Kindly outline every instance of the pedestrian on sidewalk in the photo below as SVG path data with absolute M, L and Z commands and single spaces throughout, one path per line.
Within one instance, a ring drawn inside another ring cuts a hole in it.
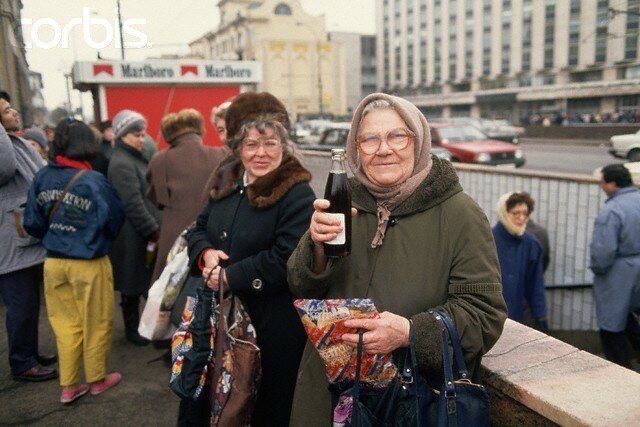
M 56 370 L 48 366 L 56 361 L 55 355 L 40 355 L 38 351 L 38 322 L 40 303 L 40 285 L 42 278 L 42 263 L 45 257 L 45 251 L 38 240 L 28 235 L 23 229 L 23 211 L 29 188 L 35 175 L 46 164 L 28 142 L 14 133 L 21 129 L 20 115 L 10 104 L 10 97 L 6 92 L 0 91 L 0 219 L 0 292 L 7 308 L 6 322 L 10 368 L 14 379 L 25 381 L 41 381 L 54 379 L 58 376 Z
M 149 161 L 143 156 L 147 121 L 140 113 L 130 110 L 122 110 L 114 116 L 113 125 L 116 142 L 109 164 L 108 178 L 122 200 L 125 212 L 125 223 L 113 245 L 113 249 L 110 254 L 113 265 L 115 288 L 121 292 L 121 304 L 127 340 L 136 345 L 147 345 L 148 341 L 139 335 L 137 330 L 140 318 L 140 298 L 146 295 L 150 286 L 153 263 L 146 263 L 146 252 L 148 243 L 157 244 L 159 237 L 161 213 L 146 196 L 148 186 L 145 178 Z
M 294 388 L 301 356 L 306 340 L 306 335 L 293 304 L 293 296 L 288 287 L 286 262 L 309 224 L 313 209 L 314 194 L 309 184 L 311 175 L 293 154 L 289 136 L 290 126 L 289 115 L 283 103 L 269 93 L 246 92 L 238 96 L 228 109 L 228 142 L 233 154 L 221 162 L 211 188 L 209 201 L 197 220 L 195 228 L 187 235 L 192 275 L 196 273 L 208 280 L 207 285 L 215 291 L 229 291 L 241 298 L 255 328 L 260 354 L 262 375 L 250 426 L 288 426 Z M 215 394 L 215 387 L 210 387 L 211 396 L 204 392 L 198 401 L 181 400 L 178 425 L 211 425 L 211 399 Z
M 512 192 L 502 195 L 497 204 L 498 222 L 492 229 L 496 244 L 501 271 L 504 298 L 507 304 L 509 318 L 518 322 L 524 323 L 525 303 L 527 304 L 533 318 L 533 326 L 537 329 L 546 332 L 548 328 L 546 319 L 547 315 L 544 286 L 542 248 L 541 244 L 531 232 L 526 230 L 528 219 L 534 208 L 535 202 L 527 192 Z
M 63 404 L 70 403 L 87 393 L 99 394 L 120 382 L 120 374 L 116 372 L 107 374 L 106 367 L 111 345 L 113 314 L 113 277 L 108 252 L 124 221 L 123 207 L 115 191 L 102 174 L 92 170 L 90 162 L 99 154 L 98 140 L 90 127 L 81 121 L 63 119 L 56 128 L 52 149 L 52 162 L 37 173 L 29 192 L 25 213 L 24 228 L 31 235 L 41 240 L 47 252 L 44 268 L 45 296 L 49 320 L 54 332 L 60 361 L 60 383 L 62 390 L 60 400 Z M 85 381 L 91 386 L 79 382 L 80 361 L 84 364 Z
M 205 207 L 206 201 L 201 199 L 202 190 L 210 174 L 214 172 L 218 165 L 227 155 L 227 151 L 220 147 L 203 146 L 204 119 L 199 111 L 192 109 L 184 109 L 179 112 L 165 115 L 161 122 L 162 133 L 169 146 L 151 159 L 147 172 L 146 179 L 148 183 L 147 196 L 158 209 L 162 210 L 162 217 L 158 253 L 151 282 L 154 283 L 160 276 L 165 266 L 168 253 L 178 236 L 190 225 L 194 222 L 198 215 Z
M 613 164 L 604 167 L 601 171 L 600 187 L 609 196 L 595 221 L 592 241 L 590 247 L 590 268 L 594 274 L 594 292 L 597 318 L 603 350 L 607 359 L 624 367 L 631 368 L 627 339 L 629 339 L 636 350 L 640 350 L 640 326 L 634 312 L 640 311 L 640 191 L 633 184 L 629 170 L 623 164 Z

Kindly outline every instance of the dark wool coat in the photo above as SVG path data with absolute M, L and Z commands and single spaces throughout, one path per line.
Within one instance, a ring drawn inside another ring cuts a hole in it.
M 506 317 L 506 308 L 501 290 L 499 265 L 490 226 L 484 212 L 461 188 L 455 171 L 449 162 L 432 156 L 433 166 L 429 174 L 412 195 L 394 210 L 382 245 L 373 250 L 370 245 L 377 229 L 376 201 L 363 185 L 354 179 L 349 180 L 353 206 L 359 210 L 352 222 L 352 250 L 350 256 L 330 263 L 326 271 L 318 275 L 312 273 L 313 244 L 307 232 L 288 261 L 289 283 L 295 295 L 306 298 L 372 298 L 379 312 L 388 311 L 413 320 L 416 354 L 422 373 L 433 377 L 442 373 L 442 341 L 436 321 L 427 311 L 431 309 L 442 309 L 450 314 L 459 333 L 467 366 L 477 381 L 481 356 L 490 349 L 500 336 Z M 331 416 L 330 399 L 324 366 L 313 345 L 307 344 L 300 366 L 292 411 L 291 426 L 326 426 Z
M 503 293 L 508 309 L 508 318 L 523 323 L 525 303 L 527 304 L 534 319 L 546 319 L 547 315 L 543 272 L 542 253 L 542 246 L 534 235 L 527 231 L 521 236 L 511 235 L 500 221 L 492 228 L 501 268 Z
M 286 261 L 309 226 L 315 197 L 309 183 L 311 176 L 294 157 L 286 156 L 278 168 L 246 187 L 242 186 L 242 168 L 239 160 L 220 167 L 220 177 L 212 192 L 214 196 L 198 219 L 196 227 L 188 236 L 190 260 L 199 274 L 196 264 L 201 252 L 208 247 L 225 251 L 231 257 L 224 267 L 231 290 L 242 299 L 256 329 L 261 358 L 263 377 L 251 426 L 265 425 L 284 426 L 288 424 L 298 366 L 306 340 L 306 335 L 293 304 L 294 298 L 289 289 L 286 276 Z
M 117 141 L 109 163 L 108 178 L 121 199 L 125 213 L 125 222 L 118 236 L 114 242 L 110 256 L 113 267 L 115 288 L 125 295 L 138 295 L 146 293 L 150 287 L 151 269 L 145 267 L 145 254 L 147 242 L 160 227 L 160 212 L 145 196 L 147 185 L 145 178 L 148 163 L 140 151 L 119 141 Z
M 150 160 L 146 178 L 148 184 L 147 195 L 154 205 L 162 211 L 162 217 L 157 257 L 152 277 L 152 283 L 157 280 L 165 266 L 168 253 L 177 238 L 183 230 L 193 223 L 205 205 L 205 201 L 201 199 L 202 191 L 209 176 L 217 167 L 227 152 L 222 148 L 207 147 L 203 146 L 201 136 L 195 133 L 187 133 L 174 140 L 169 148 L 158 153 Z

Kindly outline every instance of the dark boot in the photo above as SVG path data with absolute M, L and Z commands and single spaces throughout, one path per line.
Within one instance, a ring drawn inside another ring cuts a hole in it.
M 139 307 L 139 295 L 122 295 L 121 304 L 123 315 L 125 329 L 126 339 L 133 344 L 139 346 L 144 346 L 149 344 L 148 340 L 139 335 L 138 330 L 138 325 L 140 320 Z
M 600 336 L 603 350 L 606 358 L 610 361 L 624 367 L 631 369 L 629 352 L 626 335 L 625 331 L 619 332 L 612 332 L 600 329 Z

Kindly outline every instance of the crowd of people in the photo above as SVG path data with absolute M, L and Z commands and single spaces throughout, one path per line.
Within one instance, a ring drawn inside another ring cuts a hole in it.
M 563 114 L 559 113 L 549 114 L 540 114 L 536 113 L 528 116 L 521 117 L 521 125 L 560 126 L 565 126 L 575 124 L 593 124 L 614 123 L 618 124 L 631 123 L 640 123 L 640 110 L 626 110 L 624 111 L 617 111 L 613 113 L 606 112 L 602 113 Z
M 333 410 L 321 359 L 308 340 L 293 304 L 295 298 L 373 298 L 381 318 L 348 320 L 345 326 L 363 331 L 362 344 L 366 353 L 388 354 L 409 346 L 412 327 L 418 366 L 424 375 L 438 375 L 442 365 L 442 338 L 431 310 L 445 310 L 455 322 L 472 379 L 479 381 L 481 358 L 499 338 L 506 318 L 526 323 L 526 311 L 534 328 L 548 330 L 543 275 L 550 258 L 547 230 L 529 220 L 536 204 L 527 192 L 504 194 L 497 203 L 498 221 L 492 229 L 483 210 L 463 190 L 452 164 L 431 154 L 430 125 L 415 105 L 401 98 L 380 93 L 367 96 L 355 111 L 345 153 L 353 177 L 348 182 L 353 206 L 351 254 L 340 259 L 328 258 L 323 246 L 343 231 L 343 224 L 327 213 L 331 202 L 315 196 L 309 184 L 311 176 L 296 153 L 290 137 L 291 123 L 285 105 L 270 93 L 246 92 L 214 109 L 211 118 L 224 145 L 220 148 L 203 145 L 204 117 L 194 108 L 169 113 L 161 119 L 161 132 L 169 148 L 159 152 L 146 133 L 147 119 L 135 110 L 124 110 L 99 125 L 100 137 L 84 122 L 71 118 L 58 122 L 51 142 L 33 128 L 19 136 L 20 120 L 6 93 L 0 93 L 0 292 L 6 304 L 10 367 L 15 380 L 42 381 L 59 377 L 52 364 L 59 360 L 60 402 L 67 404 L 90 392 L 96 396 L 121 382 L 121 374 L 107 371 L 114 316 L 114 291 L 118 291 L 127 340 L 134 345 L 149 344 L 138 332 L 141 305 L 151 284 L 162 274 L 171 246 L 186 229 L 190 276 L 215 291 L 238 295 L 250 315 L 261 351 L 262 377 L 250 425 L 325 425 Z M 627 337 L 638 338 L 638 325 L 633 313 L 640 306 L 640 228 L 640 195 L 620 167 L 603 169 L 602 187 L 610 197 L 596 223 L 591 251 L 599 324 L 606 357 L 628 366 Z M 198 401 L 181 400 L 178 425 L 210 425 L 212 389 L 208 385 Z M 38 353 L 38 314 L 42 281 L 48 317 L 56 338 L 58 357 Z M 356 348 L 359 335 L 344 334 L 343 343 Z M 157 246 L 156 262 L 148 262 L 148 251 Z

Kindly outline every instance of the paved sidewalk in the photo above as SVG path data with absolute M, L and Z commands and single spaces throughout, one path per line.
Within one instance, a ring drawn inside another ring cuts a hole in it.
M 60 388 L 57 380 L 38 383 L 17 382 L 12 379 L 8 364 L 7 336 L 5 323 L 6 309 L 0 298 L 0 425 L 25 425 L 34 424 L 45 426 L 75 425 L 110 426 L 148 425 L 161 426 L 175 426 L 179 399 L 168 388 L 169 369 L 163 360 L 148 363 L 159 356 L 164 352 L 150 346 L 138 347 L 128 344 L 124 337 L 124 330 L 120 308 L 116 304 L 112 350 L 109 362 L 109 371 L 118 370 L 123 376 L 122 382 L 114 388 L 98 396 L 88 394 L 69 406 L 63 405 L 59 402 Z M 55 340 L 47 319 L 43 300 L 40 318 L 40 352 L 49 354 L 55 352 Z

